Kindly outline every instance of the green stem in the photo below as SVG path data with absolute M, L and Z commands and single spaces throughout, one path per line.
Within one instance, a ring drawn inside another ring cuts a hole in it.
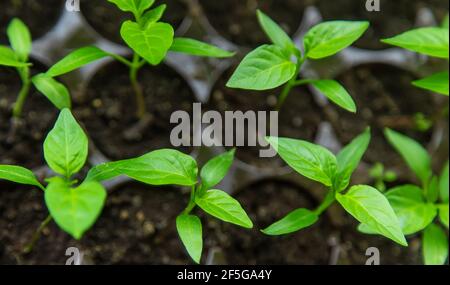
M 144 97 L 142 88 L 137 79 L 137 74 L 139 70 L 142 65 L 140 65 L 140 58 L 138 54 L 134 53 L 133 58 L 132 64 L 130 69 L 130 73 L 129 75 L 132 87 L 136 96 L 137 112 L 136 114 L 139 119 L 143 118 L 146 112 L 145 99 Z
M 31 81 L 30 78 L 22 78 L 23 85 L 19 93 L 18 98 L 14 105 L 13 110 L 13 117 L 17 118 L 21 117 L 23 108 L 25 101 L 28 96 L 31 85 Z
M 196 187 L 194 186 L 192 186 L 191 191 L 190 200 L 187 207 L 186 208 L 182 213 L 188 215 L 195 207 L 196 206 L 195 201 L 196 191 Z
M 298 76 L 302 66 L 305 61 L 305 58 L 301 57 L 297 59 L 297 62 L 295 74 L 284 87 L 279 97 L 277 106 L 276 110 L 279 111 L 282 107 L 289 94 L 293 87 L 297 86 L 296 83 L 298 82 L 297 79 Z
M 52 219 L 51 215 L 47 215 L 49 216 L 41 223 L 39 227 L 34 234 L 31 241 L 23 250 L 24 253 L 26 254 L 30 253 L 33 249 L 36 243 L 40 237 L 42 232 L 48 225 Z
M 336 199 L 335 197 L 336 193 L 334 190 L 330 189 L 328 193 L 321 204 L 318 206 L 314 212 L 315 214 L 319 216 L 320 215 L 325 211 L 334 203 Z

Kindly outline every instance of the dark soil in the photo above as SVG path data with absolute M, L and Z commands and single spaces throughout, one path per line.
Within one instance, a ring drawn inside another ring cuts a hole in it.
M 97 146 L 109 157 L 113 159 L 121 159 L 135 157 L 156 149 L 171 147 L 170 134 L 175 125 L 170 125 L 170 118 L 173 111 L 184 110 L 192 114 L 192 105 L 195 101 L 193 93 L 185 81 L 174 71 L 166 66 L 153 67 L 145 66 L 140 70 L 138 79 L 143 88 L 148 115 L 141 120 L 137 120 L 135 95 L 131 86 L 128 74 L 128 68 L 120 63 L 114 62 L 102 68 L 91 80 L 84 96 L 77 99 L 75 111 L 78 119 L 84 122 L 89 134 Z M 181 150 L 189 152 L 189 148 L 182 148 Z
M 124 12 L 118 9 L 116 5 L 105 0 L 81 0 L 81 10 L 87 21 L 99 34 L 116 43 L 125 44 L 120 35 L 120 30 L 122 22 L 129 20 L 134 20 L 132 13 Z M 170 23 L 175 29 L 179 27 L 188 12 L 188 9 L 182 0 L 156 0 L 154 6 L 155 7 L 161 4 L 167 4 L 167 8 L 162 20 L 164 22 Z
M 258 9 L 262 10 L 278 23 L 288 34 L 293 35 L 298 29 L 302 20 L 305 7 L 307 7 L 311 0 L 302 1 L 294 0 L 274 1 L 276 0 L 233 0 L 221 1 L 199 0 L 202 6 L 208 19 L 216 30 L 223 36 L 232 42 L 238 45 L 254 48 L 262 44 L 270 42 L 259 25 L 257 18 L 256 11 Z
M 43 149 L 42 145 L 45 137 L 52 127 L 56 119 L 58 111 L 47 99 L 32 86 L 28 97 L 24 105 L 21 119 L 13 123 L 12 116 L 12 107 L 16 100 L 22 84 L 16 69 L 10 68 L 0 67 L 0 164 L 16 164 L 32 168 L 43 164 Z M 40 65 L 36 65 L 31 69 L 32 75 L 46 70 Z
M 380 162 L 391 167 L 405 168 L 405 164 L 401 158 L 387 142 L 383 133 L 385 127 L 392 128 L 413 138 L 425 146 L 430 140 L 433 129 L 426 131 L 420 131 L 417 127 L 414 117 L 416 113 L 422 113 L 431 120 L 440 120 L 435 117 L 438 113 L 431 94 L 414 87 L 410 82 L 416 79 L 414 75 L 406 71 L 387 65 L 376 64 L 358 66 L 336 78 L 346 88 L 355 100 L 358 110 L 357 114 L 352 114 L 332 105 L 327 110 L 329 119 L 332 123 L 339 138 L 344 145 L 348 143 L 368 126 L 372 127 L 372 140 L 364 159 L 371 163 Z
M 56 0 L 37 1 L 19 0 L 2 0 L 0 14 L 0 43 L 3 44 L 8 43 L 6 29 L 9 22 L 15 17 L 20 18 L 27 25 L 31 32 L 32 38 L 36 39 L 42 36 L 54 26 L 63 10 L 63 5 L 66 1 Z
M 278 136 L 314 141 L 320 124 L 322 122 L 323 114 L 320 108 L 316 105 L 310 92 L 304 87 L 293 88 L 279 113 L 279 132 Z M 214 90 L 209 104 L 208 109 L 218 111 L 223 114 L 227 111 L 273 111 L 276 109 L 277 97 L 282 92 L 281 88 L 262 92 L 227 88 L 226 83 L 236 69 L 232 68 L 225 73 L 218 81 Z M 237 151 L 236 156 L 243 161 L 259 167 L 279 167 L 283 164 L 279 158 L 259 158 L 259 153 L 260 147 L 239 147 Z M 269 128 L 269 113 L 267 113 L 267 127 Z M 268 128 L 266 134 L 271 134 Z

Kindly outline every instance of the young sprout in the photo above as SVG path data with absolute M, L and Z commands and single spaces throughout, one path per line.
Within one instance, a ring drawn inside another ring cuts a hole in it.
M 448 15 L 440 27 L 427 27 L 411 30 L 391 38 L 383 39 L 381 42 L 432 57 L 444 59 L 449 59 L 449 38 Z M 425 78 L 411 82 L 414 86 L 447 96 L 449 95 L 449 70 L 437 73 Z
M 319 24 L 312 28 L 305 36 L 303 40 L 303 53 L 282 29 L 279 25 L 262 12 L 258 10 L 257 15 L 261 26 L 273 44 L 260 46 L 246 56 L 236 70 L 227 84 L 228 87 L 252 90 L 267 90 L 276 88 L 285 85 L 278 99 L 278 109 L 281 108 L 292 88 L 302 85 L 311 84 L 333 102 L 351 112 L 356 112 L 355 103 L 344 87 L 334 80 L 324 80 L 304 78 L 298 78 L 303 65 L 307 60 L 322 59 L 333 55 L 346 48 L 362 36 L 369 26 L 369 22 L 347 21 L 332 21 Z
M 427 151 L 417 142 L 412 139 L 387 128 L 385 134 L 389 142 L 398 152 L 403 158 L 409 167 L 415 174 L 421 183 L 421 187 L 414 185 L 404 185 L 393 188 L 386 192 L 385 195 L 399 219 L 402 230 L 405 235 L 412 235 L 422 232 L 422 248 L 424 263 L 428 265 L 440 265 L 446 262 L 448 255 L 448 238 L 447 238 L 449 226 L 449 163 L 448 160 L 440 175 L 433 174 L 431 167 L 431 158 Z M 370 227 L 364 226 L 360 226 L 360 230 L 366 233 L 375 233 Z M 446 227 L 445 231 L 442 226 Z
M 382 192 L 386 192 L 386 184 L 384 183 L 391 183 L 397 180 L 397 174 L 393 171 L 389 170 L 385 170 L 385 166 L 381 163 L 377 163 L 370 168 L 369 175 L 375 182 L 375 188 Z
M 67 89 L 62 85 L 50 78 L 39 76 L 31 77 L 30 66 L 33 64 L 29 62 L 29 56 L 31 52 L 32 46 L 31 36 L 28 28 L 20 19 L 14 18 L 9 24 L 7 28 L 7 33 L 11 47 L 4 46 L 0 45 L 0 65 L 16 68 L 22 82 L 22 86 L 20 90 L 12 111 L 13 118 L 17 118 L 21 117 L 24 104 L 29 94 L 32 83 L 34 84 L 36 88 L 44 94 L 54 105 L 60 109 L 66 108 L 70 108 L 70 98 Z
M 322 213 L 326 210 L 336 201 L 350 214 L 361 223 L 369 227 L 378 233 L 394 241 L 403 246 L 407 246 L 407 242 L 402 231 L 399 221 L 387 199 L 376 189 L 367 185 L 357 185 L 349 187 L 351 176 L 357 167 L 370 142 L 371 135 L 369 128 L 349 144 L 336 156 L 323 147 L 305 141 L 286 138 L 268 137 L 268 141 L 286 163 L 298 173 L 327 187 L 328 191 L 324 200 L 316 209 L 312 210 L 301 208 L 293 211 L 279 221 L 264 229 L 263 233 L 270 235 L 282 235 L 291 233 L 310 226 L 316 223 Z
M 125 12 L 131 12 L 134 16 L 134 21 L 128 20 L 122 23 L 120 32 L 121 36 L 125 42 L 133 52 L 131 61 L 119 55 L 106 52 L 96 47 L 84 47 L 74 51 L 53 66 L 45 75 L 49 77 L 56 77 L 72 71 L 92 62 L 108 56 L 112 57 L 125 65 L 129 68 L 129 78 L 136 97 L 137 111 L 137 117 L 142 118 L 146 113 L 146 109 L 145 100 L 142 88 L 138 80 L 138 72 L 145 64 L 149 64 L 153 66 L 159 65 L 165 58 L 169 51 L 188 54 L 196 56 L 205 57 L 224 58 L 233 56 L 234 53 L 226 51 L 214 46 L 192 39 L 174 37 L 174 30 L 171 25 L 160 21 L 166 9 L 166 4 L 150 9 L 156 0 L 107 0 Z
M 187 208 L 176 218 L 176 225 L 179 236 L 189 255 L 196 263 L 200 263 L 203 246 L 202 225 L 199 217 L 192 213 L 197 206 L 208 214 L 223 221 L 247 228 L 252 228 L 253 224 L 239 202 L 223 191 L 215 189 L 227 174 L 234 158 L 234 150 L 225 153 L 212 159 L 205 164 L 198 175 L 198 167 L 196 162 L 192 157 L 174 150 L 164 149 L 151 152 L 138 158 L 103 164 L 92 169 L 88 175 L 88 180 L 101 181 L 121 175 L 125 175 L 132 179 L 151 185 L 173 185 L 191 187 L 190 198 Z

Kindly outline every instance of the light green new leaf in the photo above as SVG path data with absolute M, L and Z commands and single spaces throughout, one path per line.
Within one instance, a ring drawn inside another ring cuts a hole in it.
M 266 90 L 278 87 L 284 84 L 296 75 L 296 65 L 291 61 L 290 56 L 285 53 L 282 48 L 272 45 L 263 45 L 250 53 L 245 57 L 236 70 L 227 84 L 227 87 L 232 88 L 238 88 L 252 90 Z
M 289 52 L 295 48 L 295 45 L 291 39 L 286 33 L 278 24 L 265 14 L 262 11 L 258 10 L 257 13 L 258 20 L 261 26 L 271 41 L 276 45 L 280 47 L 285 51 Z
M 347 188 L 349 184 L 352 174 L 359 165 L 360 161 L 367 149 L 371 139 L 371 133 L 368 127 L 365 132 L 357 137 L 349 144 L 343 149 L 340 152 L 336 157 L 337 161 L 337 174 L 334 183 L 335 190 L 339 192 Z
M 285 138 L 269 137 L 266 139 L 288 165 L 300 174 L 310 179 L 321 183 L 327 186 L 332 186 L 334 176 L 335 176 L 337 168 L 337 162 L 335 156 L 329 151 L 321 146 L 310 143 L 306 141 Z
M 102 182 L 116 177 L 121 175 L 120 168 L 121 165 L 123 161 L 119 161 L 117 162 L 109 162 L 98 165 L 97 165 L 89 170 L 88 175 L 87 173 L 86 181 L 93 181 Z
M 155 8 L 144 13 L 144 14 L 141 19 L 141 23 L 142 22 L 144 27 L 147 27 L 150 23 L 154 23 L 160 20 L 162 17 L 167 7 L 167 5 L 166 4 L 162 4 Z
M 21 62 L 18 58 L 15 52 L 8 47 L 4 46 L 0 46 L 0 65 L 12 67 L 24 67 L 30 65 L 27 63 Z
M 253 223 L 247 215 L 245 211 L 241 206 L 238 201 L 223 191 L 219 190 L 208 190 L 204 195 L 200 197 L 196 197 L 195 201 L 198 206 L 207 213 L 223 221 L 231 223 L 246 228 L 253 228 Z
M 214 158 L 207 162 L 201 170 L 200 175 L 202 182 L 202 188 L 206 190 L 211 188 L 215 186 L 222 181 L 227 174 L 233 162 L 234 158 L 235 151 L 234 149 L 230 151 Z
M 188 38 L 175 38 L 172 45 L 169 51 L 183 53 L 196 56 L 207 57 L 224 58 L 233 56 L 236 53 L 226 51 L 221 49 L 217 47 L 203 42 Z
M 405 185 L 394 188 L 386 193 L 385 195 L 397 216 L 404 234 L 407 235 L 413 234 L 423 230 L 431 223 L 432 223 L 437 214 L 437 210 L 434 205 L 425 201 L 422 189 L 413 185 Z
M 448 230 L 449 226 L 449 204 L 443 204 L 445 205 L 440 205 L 438 206 L 440 222 L 441 220 L 442 224 L 446 226 Z
M 88 138 L 71 113 L 68 109 L 62 109 L 54 127 L 47 136 L 44 142 L 44 156 L 46 161 L 52 170 L 59 174 L 69 177 L 78 172 L 85 164 L 88 154 Z
M 182 214 L 177 217 L 176 221 L 176 225 L 178 233 L 183 244 L 191 257 L 196 263 L 200 263 L 203 246 L 202 231 L 202 225 L 200 220 L 197 216 L 191 215 Z
M 171 25 L 159 22 L 157 23 L 150 23 L 143 29 L 136 23 L 131 21 L 127 21 L 122 24 L 120 33 L 125 42 L 138 54 L 152 65 L 158 65 L 165 57 L 173 42 L 174 31 Z
M 83 235 L 95 222 L 102 211 L 107 194 L 106 191 L 100 183 L 94 181 L 86 182 L 75 188 L 70 188 L 64 180 L 58 177 L 51 180 L 45 192 L 45 201 L 51 215 L 54 219 L 57 225 L 76 239 L 80 239 Z
M 121 10 L 125 12 L 132 12 L 135 16 L 140 15 L 154 4 L 155 0 L 107 0 L 112 3 L 113 3 Z
M 10 23 L 7 28 L 7 34 L 12 48 L 17 55 L 19 60 L 23 62 L 27 62 L 32 46 L 32 41 L 29 29 L 20 19 L 14 18 Z
M 442 22 L 441 27 L 448 30 L 449 28 L 449 15 L 448 13 Z
M 449 95 L 449 73 L 447 72 L 441 72 L 422 79 L 418 80 L 412 82 L 414 86 L 444 95 Z
M 38 74 L 32 78 L 32 81 L 37 90 L 38 90 L 54 104 L 58 109 L 71 108 L 71 100 L 69 92 L 65 86 L 54 79 L 50 77 L 45 74 Z
M 86 65 L 95 61 L 103 58 L 109 56 L 108 53 L 94 46 L 90 46 L 86 47 L 83 47 L 74 51 L 70 53 L 51 67 L 45 74 L 50 77 L 54 77 L 59 76 L 80 68 Z
M 442 202 L 447 203 L 449 202 L 449 162 L 448 160 L 442 171 L 440 178 L 439 186 L 440 190 L 440 198 Z
M 427 265 L 442 265 L 446 262 L 448 255 L 448 240 L 446 235 L 444 231 L 438 226 L 432 223 L 424 232 L 422 249 L 425 263 Z
M 298 209 L 293 211 L 280 220 L 271 225 L 262 231 L 265 235 L 282 235 L 292 233 L 302 229 L 310 226 L 317 222 L 319 217 L 313 212 L 309 210 L 305 209 Z
M 425 185 L 430 177 L 431 173 L 431 159 L 428 153 L 419 143 L 412 139 L 406 136 L 394 131 L 390 129 L 385 129 L 385 135 L 390 143 L 402 157 L 408 165 L 410 169 L 414 172 L 424 185 Z
M 7 165 L 0 165 L 0 179 L 9 181 L 21 184 L 36 186 L 43 190 L 44 188 L 34 175 L 33 172 L 25 168 L 19 166 Z
M 361 223 L 366 225 L 371 229 L 380 234 L 394 241 L 403 246 L 407 246 L 407 242 L 402 231 L 401 226 L 395 213 L 388 201 L 378 190 L 370 186 L 362 185 L 354 186 L 344 195 L 337 193 L 336 198 L 345 210 Z
M 356 113 L 356 107 L 355 103 L 350 95 L 343 86 L 336 81 L 332 80 L 316 80 L 311 82 L 311 84 L 330 100 L 339 106 L 352 113 Z
M 363 21 L 329 21 L 316 25 L 305 35 L 304 40 L 305 55 L 310 58 L 315 59 L 324 58 L 333 55 L 346 48 L 360 38 L 369 27 L 369 22 Z
M 441 28 L 435 27 L 425 27 L 408 31 L 394 37 L 382 40 L 382 42 L 409 50 L 415 52 L 435 57 L 449 59 L 449 33 L 448 29 Z

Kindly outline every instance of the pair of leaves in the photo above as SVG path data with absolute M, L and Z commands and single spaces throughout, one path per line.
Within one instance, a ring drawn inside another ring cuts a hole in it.
M 129 12 L 133 13 L 136 17 L 139 17 L 148 9 L 154 4 L 155 0 L 108 0 L 108 2 L 115 4 L 119 9 L 125 12 Z

